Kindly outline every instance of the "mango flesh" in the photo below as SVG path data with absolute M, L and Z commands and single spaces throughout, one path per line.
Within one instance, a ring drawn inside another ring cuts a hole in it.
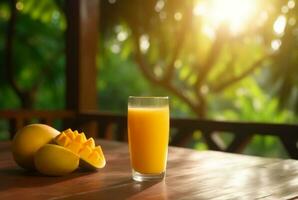
M 41 147 L 50 142 L 58 135 L 61 133 L 57 130 L 47 125 L 43 124 L 32 124 L 27 126 L 26 126 L 19 130 L 14 137 L 12 141 L 12 149 L 13 157 L 17 164 L 23 168 L 26 169 L 31 170 L 35 169 L 34 162 L 34 156 L 35 154 Z
M 88 150 L 82 150 L 84 151 L 80 152 L 80 156 L 81 160 L 80 161 L 80 165 L 81 167 L 86 169 L 93 170 L 97 169 L 102 168 L 104 167 L 106 163 L 102 150 L 100 146 L 96 146 L 91 153 L 89 153 L 90 151 L 88 147 Z
M 45 175 L 54 176 L 62 176 L 70 173 L 77 169 L 79 165 L 79 156 L 75 154 L 71 151 L 66 148 L 62 147 L 58 145 L 50 144 L 46 144 L 36 152 L 34 161 L 35 163 L 36 169 L 41 173 Z
M 102 168 L 104 167 L 106 163 L 104 155 L 100 146 L 95 146 L 95 142 L 93 138 L 86 139 L 86 137 L 84 133 L 78 133 L 77 131 L 73 131 L 70 129 L 66 129 L 68 130 L 63 131 L 60 135 L 55 138 L 55 142 L 59 145 L 64 147 L 67 148 L 73 152 L 73 153 L 78 154 L 81 159 L 80 161 L 80 165 L 84 168 L 93 170 L 96 169 Z

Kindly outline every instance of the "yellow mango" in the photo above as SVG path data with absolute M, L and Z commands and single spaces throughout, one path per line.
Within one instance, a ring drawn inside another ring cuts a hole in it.
M 47 125 L 43 124 L 32 124 L 24 127 L 17 132 L 12 141 L 12 149 L 13 157 L 17 164 L 23 168 L 30 170 L 35 169 L 34 162 L 34 156 L 38 149 L 39 149 L 46 144 L 52 141 L 56 136 L 60 134 L 61 133 L 57 130 Z
M 37 170 L 41 173 L 45 175 L 54 176 L 60 176 L 68 174 L 72 172 L 78 168 L 79 164 L 79 156 L 74 153 L 70 150 L 61 146 L 52 144 L 46 144 L 36 152 L 34 159 L 35 165 Z
M 81 156 L 80 165 L 81 166 L 85 168 L 93 170 L 97 169 L 102 168 L 104 167 L 106 163 L 105 158 L 102 151 L 100 146 L 98 146 L 91 150 L 93 151 L 87 155 L 83 155 Z
M 64 146 L 73 152 L 77 154 L 81 148 L 82 144 L 74 140 L 75 141 L 68 142 L 70 143 L 66 146 Z
M 75 139 L 75 141 L 76 141 L 82 144 L 82 143 L 86 142 L 86 135 L 85 137 L 84 133 L 77 135 Z
M 87 159 L 92 152 L 92 149 L 90 147 L 86 146 L 86 147 L 81 149 L 79 152 L 80 157 L 86 159 Z
M 93 138 L 89 138 L 84 144 L 86 146 L 88 146 L 92 148 L 95 148 L 95 142 Z
M 58 136 L 60 138 L 55 141 L 60 143 L 58 144 L 62 146 L 67 146 L 70 142 L 70 140 L 66 135 L 64 132 L 62 133 Z
M 70 129 L 68 129 L 64 131 L 61 133 L 65 133 L 65 135 L 69 137 L 71 140 L 75 139 L 75 137 L 72 130 Z

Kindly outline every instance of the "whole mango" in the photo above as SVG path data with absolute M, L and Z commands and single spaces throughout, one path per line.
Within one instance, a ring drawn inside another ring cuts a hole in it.
M 34 160 L 34 156 L 35 154 L 41 147 L 50 142 L 58 135 L 61 133 L 57 130 L 47 125 L 43 124 L 32 124 L 24 127 L 17 132 L 13 139 L 12 144 L 12 149 L 13 157 L 17 164 L 23 168 L 26 169 L 31 170 L 35 169 Z

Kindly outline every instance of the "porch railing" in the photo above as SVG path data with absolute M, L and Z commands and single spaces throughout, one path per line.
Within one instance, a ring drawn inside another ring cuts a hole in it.
M 276 136 L 281 142 L 291 158 L 298 159 L 298 150 L 297 146 L 298 142 L 298 125 L 290 124 L 257 123 L 247 122 L 234 122 L 207 120 L 202 120 L 186 118 L 171 118 L 171 135 L 170 144 L 176 146 L 187 146 L 195 131 L 200 131 L 209 149 L 237 153 L 242 153 L 247 145 L 251 142 L 254 135 L 269 135 Z M 63 110 L 59 111 L 46 111 L 12 110 L 7 110 L 3 111 L 0 111 L 0 120 L 6 120 L 9 124 L 9 129 L 10 137 L 12 137 L 18 129 L 27 124 L 33 122 L 45 123 L 52 126 L 57 121 L 67 121 L 68 126 L 72 127 L 79 130 L 84 131 L 84 124 L 95 122 L 97 128 L 96 135 L 92 134 L 94 136 L 110 140 L 127 141 L 127 123 L 126 116 L 122 115 L 105 112 L 92 111 L 76 112 Z M 223 132 L 230 132 L 234 137 L 232 141 L 229 145 L 223 145 L 217 135 Z

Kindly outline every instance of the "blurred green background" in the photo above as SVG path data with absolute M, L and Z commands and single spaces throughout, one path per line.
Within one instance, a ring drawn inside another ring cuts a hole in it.
M 287 123 L 297 123 L 298 98 L 298 8 L 295 1 L 273 0 L 239 0 L 187 0 L 183 1 L 175 0 L 103 0 L 101 3 L 99 45 L 97 60 L 98 75 L 97 80 L 98 100 L 99 110 L 126 113 L 127 96 L 132 95 L 168 95 L 171 99 L 171 117 L 193 117 L 223 120 Z M 10 109 L 29 108 L 45 110 L 63 109 L 65 105 L 65 64 L 64 41 L 66 24 L 63 0 L 22 0 L 16 1 L 0 0 L 0 109 Z M 269 136 L 264 137 L 256 136 L 244 153 L 274 157 L 286 157 L 283 147 L 275 137 Z M 28 102 L 21 101 L 13 88 L 7 73 L 7 43 L 12 38 L 13 56 L 13 80 L 20 90 L 28 94 Z M 192 148 L 206 149 L 199 132 L 194 132 Z M 7 139 L 7 125 L 5 121 L 0 122 L 0 139 Z M 12 32 L 8 30 L 13 10 L 16 11 L 15 28 Z M 228 134 L 222 134 L 226 142 L 230 139 Z

